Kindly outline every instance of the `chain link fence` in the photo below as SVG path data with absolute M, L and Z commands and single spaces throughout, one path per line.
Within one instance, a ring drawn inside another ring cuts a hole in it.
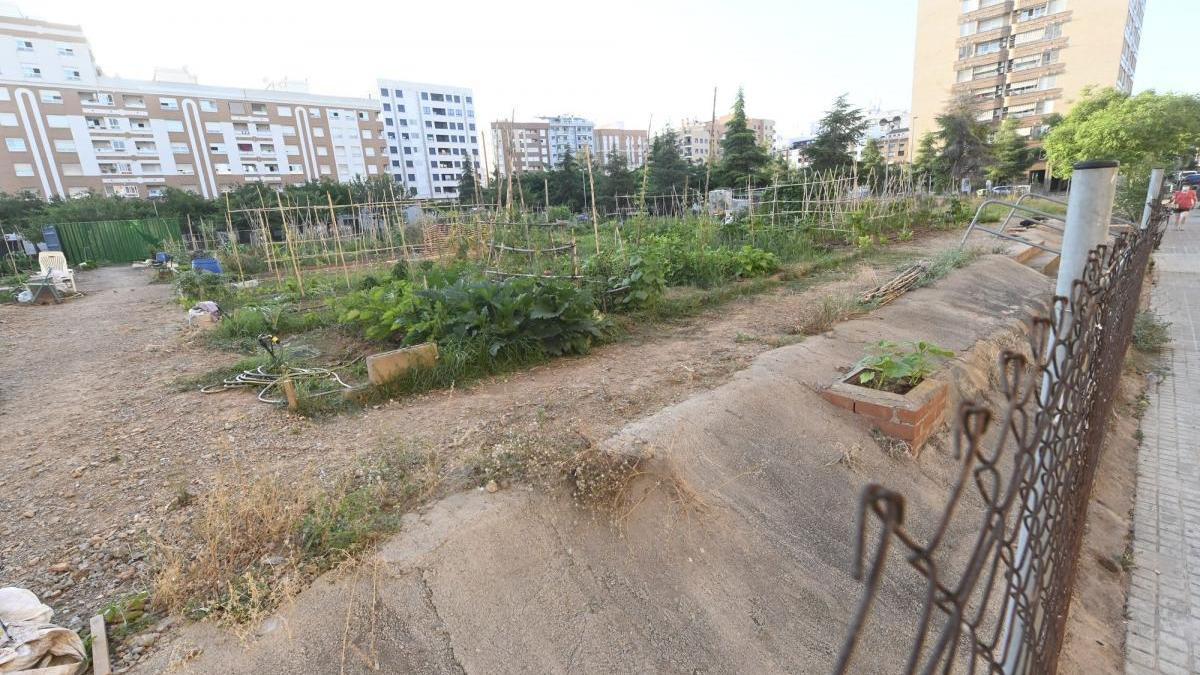
M 1055 297 L 1048 315 L 1031 319 L 1028 354 L 1009 350 L 999 355 L 998 402 L 964 403 L 958 411 L 953 438 L 955 456 L 961 463 L 947 504 L 933 528 L 905 527 L 905 495 L 873 483 L 861 495 L 853 575 L 866 584 L 836 665 L 836 672 L 975 673 L 1054 673 L 1062 645 L 1090 494 L 1152 251 L 1161 240 L 1165 213 L 1158 213 L 1147 230 L 1131 228 L 1091 253 L 1083 277 L 1074 283 L 1070 298 Z M 913 617 L 911 625 L 872 625 L 872 608 L 881 603 L 902 608 Z M 903 649 L 865 649 L 863 643 L 882 640 Z M 965 526 L 972 534 L 965 540 L 947 533 Z M 880 653 L 894 655 L 895 662 L 879 663 Z M 919 598 L 902 590 L 911 587 L 913 574 Z

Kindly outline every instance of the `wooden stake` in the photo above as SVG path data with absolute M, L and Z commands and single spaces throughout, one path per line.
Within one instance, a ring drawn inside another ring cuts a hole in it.
M 588 170 L 588 175 L 591 197 L 591 209 L 593 222 L 595 223 L 598 231 L 598 211 L 596 205 L 596 200 L 592 162 L 590 150 L 590 146 L 585 145 L 585 154 Z
M 715 157 L 715 127 L 717 96 L 717 87 L 714 87 L 712 109 L 712 115 L 710 123 L 710 130 L 709 145 L 706 164 L 705 191 L 704 199 L 707 200 L 710 186 L 710 180 L 712 168 Z
M 110 675 L 111 671 L 110 659 L 105 622 L 103 615 L 95 615 L 90 620 L 90 630 L 92 638 L 92 670 L 95 675 Z
M 227 230 L 237 267 L 240 281 L 245 281 L 245 277 L 242 265 L 240 259 L 240 253 L 237 239 L 232 225 L 228 192 L 225 194 L 226 202 L 226 212 Z
M 298 395 L 293 381 L 290 377 L 286 376 L 280 380 L 280 387 L 284 393 L 289 411 L 296 411 L 299 406 Z
M 340 227 L 337 222 L 336 213 L 332 200 L 331 193 L 327 190 L 327 199 L 329 211 L 331 219 L 331 227 L 333 231 L 340 263 L 344 272 L 344 276 L 348 291 L 352 287 L 348 273 L 348 268 L 344 254 L 340 234 Z
M 298 284 L 298 288 L 301 298 L 305 297 L 303 281 L 300 271 L 291 232 L 287 222 L 287 218 L 284 212 L 281 198 L 278 192 L 276 194 L 281 216 L 286 242 L 292 262 L 294 273 Z

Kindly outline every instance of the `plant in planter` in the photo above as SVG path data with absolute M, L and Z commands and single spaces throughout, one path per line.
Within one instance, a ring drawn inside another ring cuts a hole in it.
M 877 430 L 886 436 L 906 442 L 913 456 L 917 455 L 923 445 L 944 420 L 948 398 L 948 382 L 931 376 L 942 361 L 953 356 L 952 352 L 929 342 L 901 343 L 882 341 L 869 347 L 869 353 L 846 374 L 820 393 L 833 404 L 863 417 Z
M 869 348 L 870 353 L 858 362 L 854 368 L 851 383 L 893 393 L 904 394 L 913 389 L 932 373 L 942 360 L 953 357 L 955 353 L 928 342 L 900 343 L 881 341 Z

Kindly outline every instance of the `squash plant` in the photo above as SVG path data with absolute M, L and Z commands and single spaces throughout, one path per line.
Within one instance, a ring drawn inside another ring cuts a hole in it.
M 855 371 L 859 373 L 854 383 L 880 390 L 902 393 L 909 391 L 930 375 L 941 361 L 954 356 L 953 352 L 926 341 L 899 343 L 888 341 L 880 341 L 869 348 L 869 353 L 856 364 Z

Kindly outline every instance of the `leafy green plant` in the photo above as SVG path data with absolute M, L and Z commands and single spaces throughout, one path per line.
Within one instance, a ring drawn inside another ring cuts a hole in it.
M 398 281 L 350 294 L 343 301 L 339 322 L 359 326 L 368 338 L 378 340 L 389 339 L 410 345 L 429 341 L 440 342 L 480 339 L 487 344 L 487 353 L 493 358 L 512 351 L 532 350 L 551 355 L 587 352 L 593 340 L 603 336 L 607 321 L 597 313 L 591 294 L 563 281 L 537 278 L 514 278 L 502 282 L 461 280 L 445 287 L 415 290 L 410 282 Z
M 855 370 L 859 372 L 855 383 L 881 390 L 903 393 L 915 387 L 933 372 L 937 364 L 942 360 L 953 357 L 954 353 L 929 342 L 921 341 L 913 343 L 897 343 L 889 341 L 880 341 L 868 349 L 869 353 L 855 365 Z
M 734 274 L 737 278 L 749 278 L 768 275 L 776 271 L 779 267 L 779 262 L 774 254 L 749 245 L 745 245 L 740 249 L 732 254 Z
M 1145 353 L 1159 353 L 1171 340 L 1169 330 L 1171 323 L 1161 320 L 1153 311 L 1145 311 L 1137 314 L 1134 321 L 1133 334 L 1133 343 L 1136 349 Z

